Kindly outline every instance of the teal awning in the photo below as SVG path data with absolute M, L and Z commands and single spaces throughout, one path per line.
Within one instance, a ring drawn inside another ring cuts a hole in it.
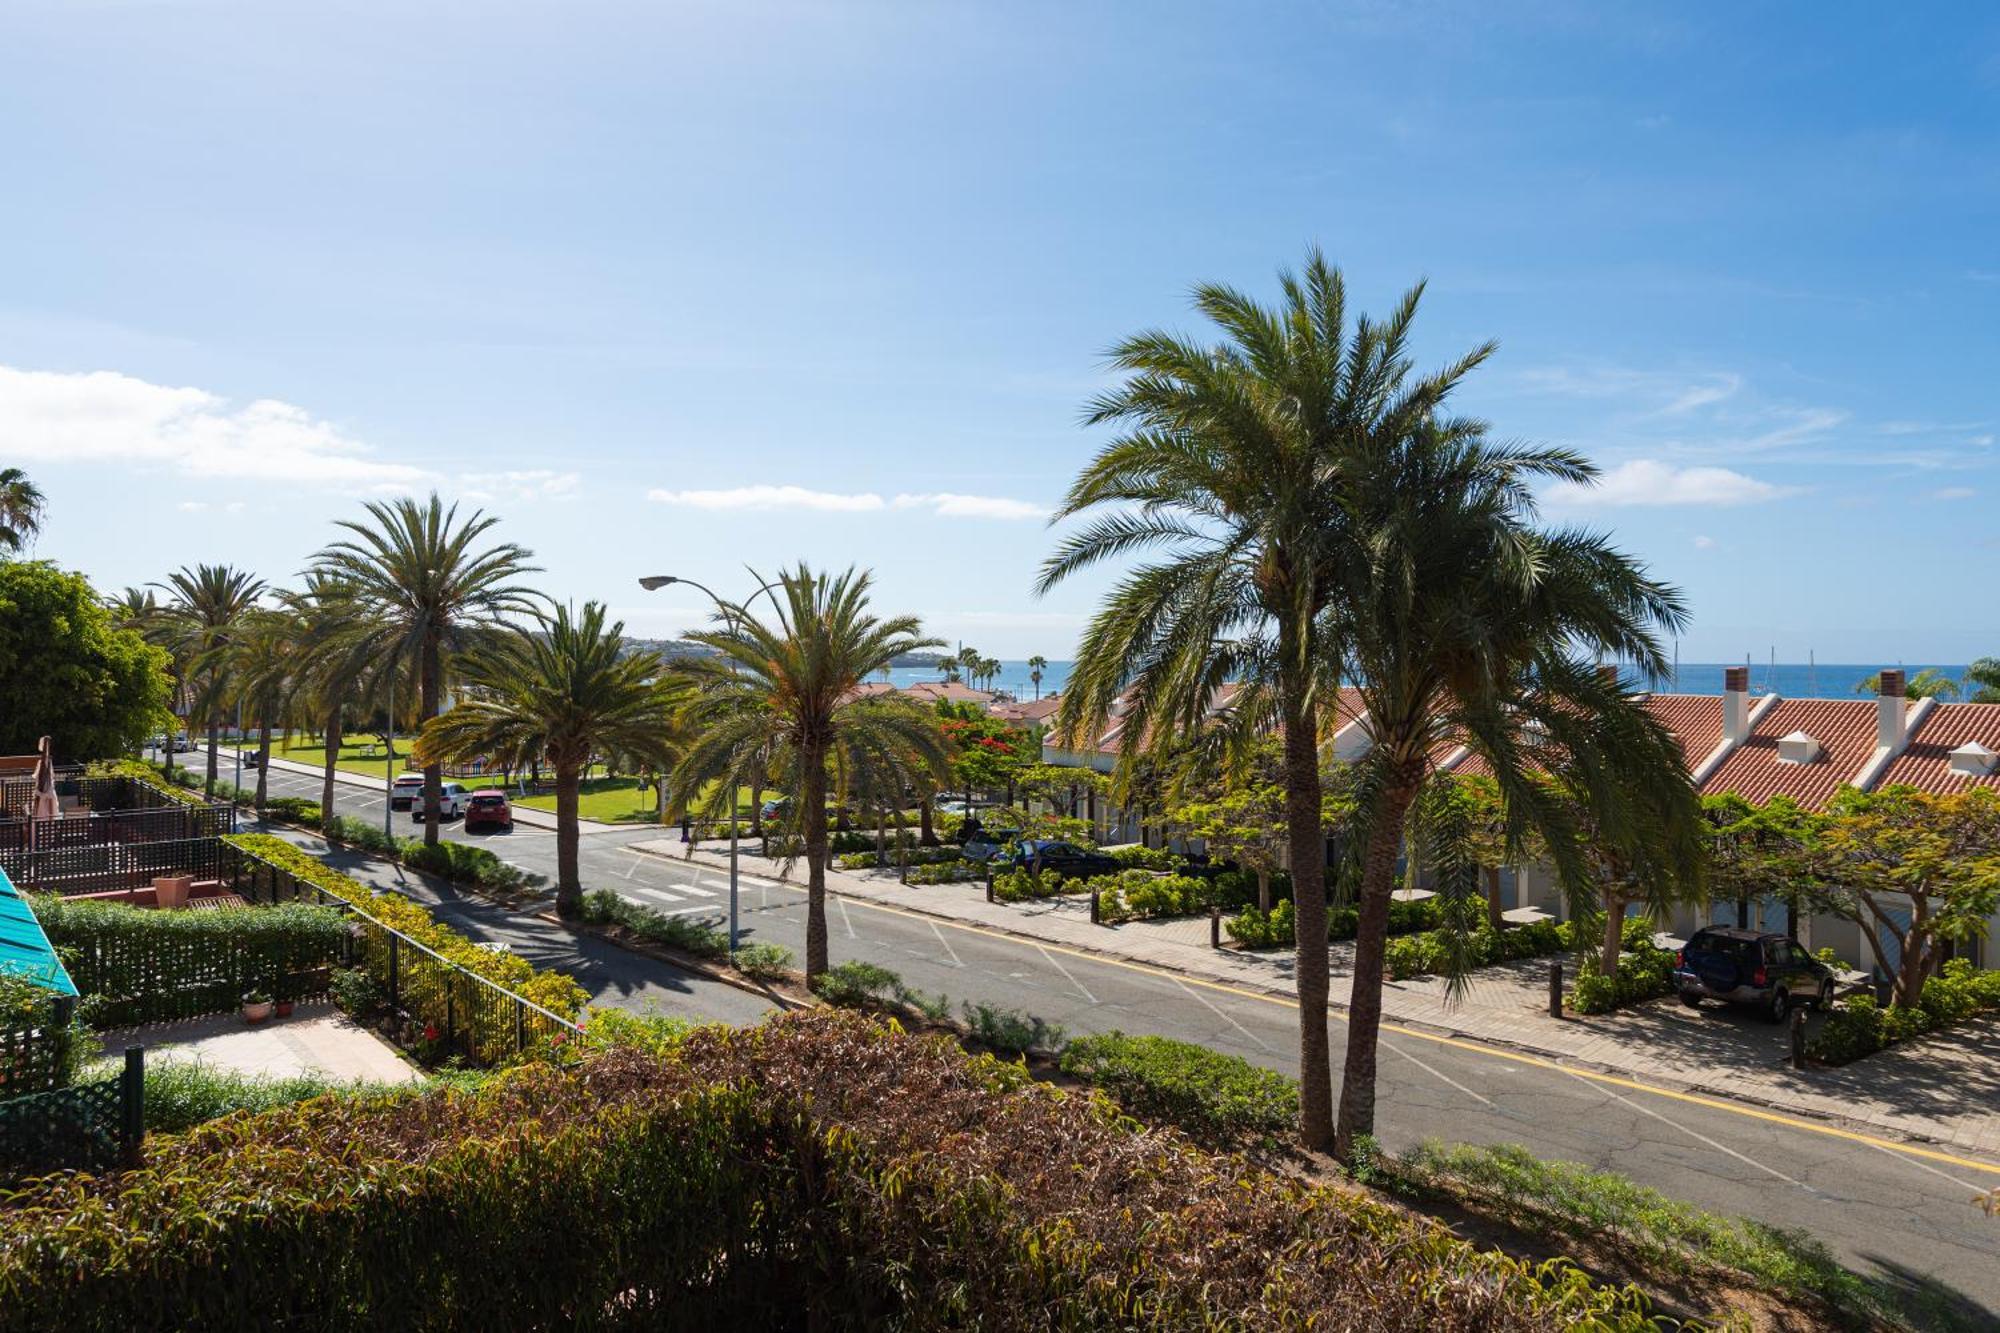
M 4 871 L 0 871 L 0 970 L 16 974 L 66 995 L 75 996 L 78 992 L 25 898 L 10 881 Z

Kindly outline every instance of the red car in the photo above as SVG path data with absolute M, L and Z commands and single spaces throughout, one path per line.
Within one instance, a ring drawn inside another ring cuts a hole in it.
M 468 832 L 481 827 L 489 827 L 511 832 L 513 825 L 513 815 L 506 795 L 498 789 L 480 789 L 472 792 L 463 815 L 463 828 Z

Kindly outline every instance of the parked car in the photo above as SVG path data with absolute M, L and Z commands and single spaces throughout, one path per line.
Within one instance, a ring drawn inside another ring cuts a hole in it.
M 1071 843 L 1048 839 L 1027 839 L 1016 843 L 1005 858 L 1005 864 L 1012 869 L 1035 869 L 1055 872 L 1066 878 L 1085 878 L 1116 873 L 1122 869 L 1121 864 L 1109 855 Z
M 493 828 L 503 831 L 511 831 L 514 825 L 511 807 L 505 794 L 497 789 L 486 788 L 472 791 L 464 810 L 463 827 L 468 832 L 483 828 Z
M 1804 946 L 1784 935 L 1733 927 L 1711 927 L 1698 931 L 1677 954 L 1674 980 L 1681 1001 L 1696 1008 L 1706 999 L 1757 1005 L 1771 1022 L 1783 1022 L 1794 1003 L 1807 1003 L 1823 1011 L 1833 1002 L 1836 983 L 1832 969 L 1811 956 Z
M 765 801 L 760 808 L 760 817 L 764 822 L 782 823 L 789 814 L 792 807 L 791 797 L 776 797 Z
M 391 784 L 390 805 L 393 810 L 407 810 L 412 808 L 414 802 L 421 802 L 425 778 L 420 774 L 406 773 L 396 777 Z
M 470 792 L 461 782 L 445 782 L 441 787 L 439 802 L 439 814 L 441 821 L 464 816 L 470 801 Z M 420 787 L 411 806 L 413 820 L 421 822 L 426 816 Z
M 1020 837 L 1021 829 L 989 829 L 981 828 L 961 842 L 961 854 L 967 861 L 986 862 L 997 857 Z

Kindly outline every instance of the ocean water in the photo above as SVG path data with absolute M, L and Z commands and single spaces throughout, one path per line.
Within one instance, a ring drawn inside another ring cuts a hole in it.
M 1793 698 L 1823 697 L 1828 698 L 1853 697 L 1858 684 L 1882 669 L 1882 664 L 1816 664 L 1750 662 L 1752 693 L 1773 692 Z M 1677 677 L 1654 686 L 1662 691 L 1721 694 L 1725 667 L 1742 663 L 1681 663 Z M 1025 701 L 1037 696 L 1026 661 L 1003 661 L 996 687 Z M 1072 662 L 1051 659 L 1043 669 L 1040 694 L 1059 693 L 1067 679 Z M 890 678 L 899 686 L 940 679 L 942 674 L 934 668 L 896 668 Z M 1931 666 L 1953 679 L 1961 678 L 1966 668 L 1964 664 L 1888 664 L 1901 665 L 1910 677 Z

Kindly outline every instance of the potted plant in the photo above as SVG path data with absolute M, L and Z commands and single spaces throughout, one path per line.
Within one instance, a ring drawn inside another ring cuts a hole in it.
M 254 1025 L 264 1022 L 271 1016 L 273 1004 L 270 994 L 266 991 L 254 988 L 243 996 L 242 1007 L 242 1014 L 247 1024 Z
M 294 1010 L 295 1000 L 290 983 L 290 978 L 283 978 L 272 988 L 275 995 L 274 1012 L 276 1017 L 283 1018 L 291 1016 Z

